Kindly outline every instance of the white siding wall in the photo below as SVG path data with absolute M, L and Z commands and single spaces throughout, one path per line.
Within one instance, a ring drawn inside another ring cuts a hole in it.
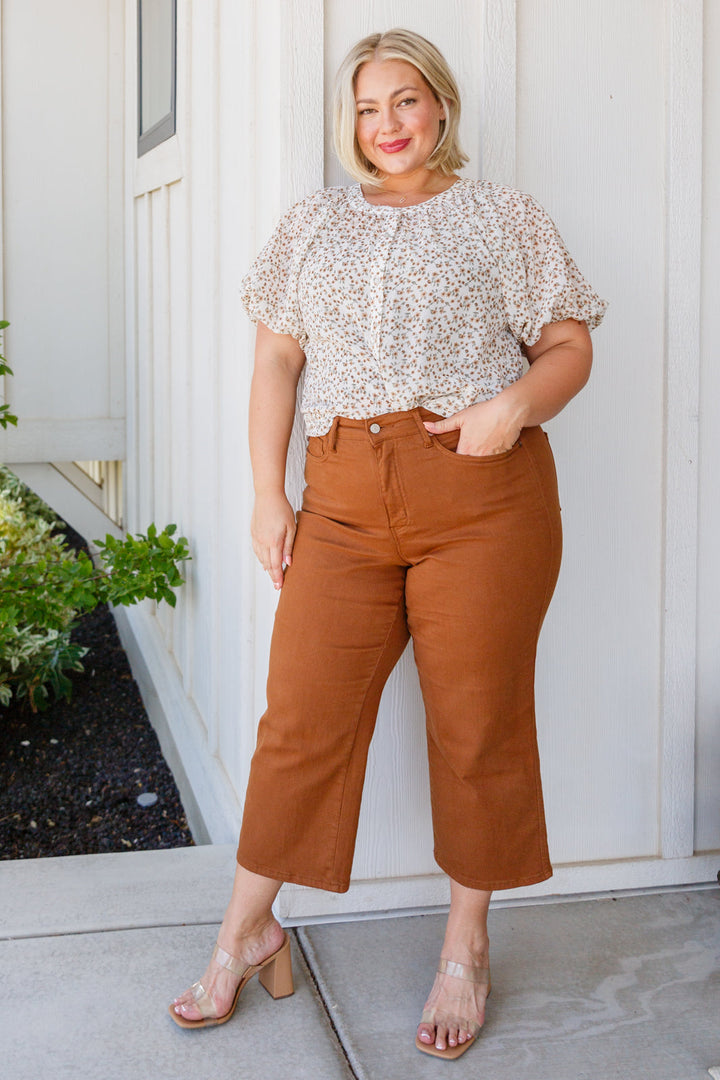
M 130 412 L 127 479 L 129 528 L 173 519 L 191 540 L 194 560 L 176 612 L 130 611 L 120 622 L 170 759 L 186 777 L 213 841 L 234 841 L 264 685 L 274 594 L 252 557 L 248 533 L 251 498 L 245 432 L 253 337 L 236 297 L 240 277 L 285 207 L 320 184 L 344 182 L 322 136 L 332 74 L 349 44 L 368 31 L 406 24 L 438 42 L 457 71 L 464 97 L 463 139 L 472 160 L 466 174 L 515 184 L 534 193 L 551 212 L 581 267 L 612 307 L 595 339 L 596 367 L 589 389 L 550 427 L 561 479 L 566 536 L 565 565 L 543 637 L 539 666 L 539 724 L 555 879 L 526 893 L 626 887 L 710 878 L 712 859 L 685 859 L 692 852 L 694 667 L 696 521 L 680 519 L 694 503 L 697 365 L 692 333 L 679 334 L 678 314 L 699 305 L 699 265 L 678 284 L 672 267 L 695 259 L 701 165 L 693 133 L 699 126 L 701 0 L 646 0 L 629 6 L 620 0 L 487 0 L 485 5 L 459 0 L 440 9 L 430 0 L 349 5 L 339 0 L 179 3 L 178 135 L 139 164 L 134 163 L 134 2 L 126 3 L 127 169 L 127 326 Z M 387 685 L 371 755 L 355 867 L 360 884 L 345 899 L 289 888 L 282 910 L 295 914 L 443 902 L 445 886 L 432 861 L 422 708 L 410 650 Z M 717 604 L 709 598 L 700 604 L 701 706 L 698 747 L 718 768 Z M 720 846 L 712 771 L 700 763 L 697 809 L 698 848 Z M 710 490 L 718 427 L 714 393 L 703 394 L 702 491 Z M 703 504 L 699 571 L 717 599 L 713 512 Z M 717 304 L 705 299 L 703 379 L 717 381 L 709 351 Z M 704 248 L 706 299 L 718 292 L 717 242 Z M 705 190 L 718 180 L 718 136 L 708 133 Z M 706 73 L 707 131 L 720 97 L 716 74 Z M 291 489 L 299 499 L 300 432 L 291 449 Z M 709 32 L 718 37 L 717 10 L 707 15 Z M 707 227 L 718 229 L 708 198 Z M 666 447 L 666 429 L 682 436 Z
M 698 634 L 698 671 L 696 840 L 695 845 L 697 851 L 717 851 L 720 845 L 720 561 L 718 557 L 718 539 L 720 535 L 720 504 L 718 480 L 720 467 L 720 366 L 717 353 L 720 336 L 720 174 L 720 72 L 717 62 L 720 51 L 720 5 L 715 1 L 706 4 L 705 23 L 703 204 L 702 290 L 700 408 L 700 476 Z
M 123 458 L 124 454 L 123 282 L 122 271 L 123 200 L 122 187 L 123 56 L 122 5 L 118 0 L 74 0 L 70 6 L 47 0 L 2 0 L 2 132 L 3 154 L 2 200 L 3 316 L 12 322 L 5 336 L 6 354 L 16 376 L 8 382 L 8 397 L 21 421 L 17 429 L 0 432 L 0 459 L 11 463 Z
M 548 427 L 558 463 L 565 536 L 564 566 L 542 639 L 538 686 L 538 715 L 553 859 L 563 863 L 654 855 L 659 851 L 660 653 L 662 588 L 664 308 L 665 26 L 656 2 L 578 4 L 566 0 L 521 0 L 518 6 L 517 186 L 532 191 L 551 213 L 584 272 L 611 304 L 604 324 L 593 337 L 596 356 L 591 382 L 578 400 Z

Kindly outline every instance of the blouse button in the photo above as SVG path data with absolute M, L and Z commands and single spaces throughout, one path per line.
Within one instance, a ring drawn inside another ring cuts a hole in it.
M 370 432 L 374 434 L 380 433 L 381 429 L 380 425 L 376 423 L 372 423 L 369 428 Z

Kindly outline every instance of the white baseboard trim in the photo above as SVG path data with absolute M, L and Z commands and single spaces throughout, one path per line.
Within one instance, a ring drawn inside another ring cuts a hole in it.
M 113 612 L 120 637 L 150 720 L 158 736 L 163 754 L 174 776 L 192 834 L 197 844 L 236 844 L 242 807 L 220 761 L 208 752 L 202 719 L 184 689 L 180 672 L 172 656 L 167 650 L 158 624 L 142 604 L 131 608 L 114 608 Z
M 492 906 L 507 906 L 549 902 L 571 897 L 575 899 L 618 893 L 664 889 L 688 885 L 717 884 L 717 875 L 720 870 L 720 852 L 679 859 L 665 860 L 658 858 L 557 866 L 551 879 L 538 885 L 493 893 Z M 276 902 L 277 915 L 292 924 L 322 920 L 357 918 L 373 913 L 408 914 L 430 909 L 445 909 L 449 903 L 449 883 L 444 873 L 410 878 L 355 881 L 347 893 L 335 894 L 288 884 L 283 887 Z

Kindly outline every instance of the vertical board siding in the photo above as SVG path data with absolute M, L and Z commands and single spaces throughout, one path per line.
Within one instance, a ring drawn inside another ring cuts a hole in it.
M 720 67 L 717 62 L 720 51 L 720 3 L 707 3 L 705 7 L 705 60 L 704 64 L 703 231 L 702 261 L 703 279 L 701 324 L 699 537 L 698 566 L 698 650 L 696 768 L 695 851 L 718 851 L 720 844 L 720 561 L 718 557 L 718 538 L 720 534 L 720 500 L 718 496 L 718 464 L 720 460 L 720 365 L 717 358 L 717 344 L 720 338 L 720 199 Z
M 547 426 L 558 464 L 565 535 L 564 559 L 558 588 L 541 637 L 538 670 L 538 717 L 552 856 L 559 863 L 657 854 L 658 850 L 659 680 L 662 503 L 664 299 L 665 42 L 663 13 L 649 0 L 634 5 L 596 0 L 579 6 L 570 0 L 521 0 L 518 6 L 517 186 L 534 194 L 554 218 L 583 273 L 611 304 L 604 324 L 594 335 L 595 365 L 589 385 L 567 411 Z
M 151 241 L 153 276 L 152 307 L 152 364 L 154 373 L 152 411 L 153 445 L 152 471 L 155 479 L 152 519 L 160 529 L 170 521 L 170 475 L 168 455 L 172 417 L 170 410 L 170 347 L 168 189 L 162 187 L 148 194 L 152 208 Z M 161 603 L 157 609 L 157 617 L 166 640 L 171 632 L 172 609 Z M 143 532 L 149 523 L 143 522 Z
M 192 447 L 190 435 L 194 414 L 191 390 L 192 355 L 191 331 L 193 314 L 191 281 L 190 194 L 187 180 L 184 176 L 180 181 L 169 186 L 170 217 L 169 232 L 170 258 L 172 404 L 171 462 L 173 503 L 176 509 L 174 516 L 181 534 L 189 539 L 193 561 L 185 564 L 183 573 L 186 583 L 180 593 L 174 620 L 173 649 L 186 695 L 191 699 L 193 666 L 192 662 L 195 631 L 193 619 L 193 592 L 196 574 L 197 554 L 192 526 L 192 496 L 190 473 Z M 177 75 L 176 116 L 178 137 L 187 170 L 190 130 L 192 6 L 182 2 L 178 7 L 177 32 Z
M 665 858 L 692 856 L 694 845 L 694 770 L 697 593 L 698 431 L 700 340 L 702 159 L 702 0 L 685 0 L 670 7 L 667 88 L 668 113 L 667 122 L 666 342 L 665 373 L 666 426 L 665 437 L 665 486 L 662 687 L 661 848 Z
M 254 230 L 249 227 L 254 187 L 252 167 L 254 80 L 254 28 L 251 9 L 247 4 L 220 5 L 218 31 L 218 244 L 218 479 L 220 491 L 218 553 L 218 576 L 223 597 L 218 610 L 219 638 L 222 650 L 222 665 L 218 682 L 219 754 L 236 792 L 243 797 L 249 762 L 254 746 L 256 717 L 253 709 L 254 687 L 254 657 L 251 602 L 255 569 L 249 531 L 249 513 L 252 491 L 246 433 L 247 404 L 252 362 L 251 327 L 239 305 L 239 282 L 252 253 L 250 249 Z
M 515 186 L 516 166 L 517 28 L 516 0 L 488 0 L 485 4 L 485 19 L 479 75 L 483 91 L 480 121 L 481 133 L 481 176 L 486 179 L 509 186 Z
M 127 405 L 126 428 L 126 452 L 124 466 L 123 516 L 125 528 L 130 531 L 134 530 L 137 518 L 137 314 L 138 262 L 139 258 L 136 202 L 131 197 L 135 157 L 136 122 L 130 117 L 136 105 L 135 82 L 137 77 L 136 66 L 136 6 L 124 4 L 124 84 L 125 99 L 124 122 L 124 229 L 125 233 L 124 256 L 124 305 L 125 391 Z
M 124 30 L 124 4 L 119 0 L 107 0 L 108 20 L 107 47 L 107 185 L 108 220 L 107 227 L 108 268 L 107 293 L 108 327 L 108 355 L 110 363 L 110 375 L 108 389 L 108 409 L 111 416 L 126 417 L 125 326 L 125 271 L 123 257 L 125 236 L 124 203 L 124 158 L 125 148 L 123 136 L 124 114 L 125 35 Z M 119 464 L 109 465 L 108 471 L 117 481 Z
M 188 435 L 191 418 L 190 372 L 191 352 L 189 337 L 190 313 L 188 280 L 189 274 L 188 241 L 189 223 L 187 213 L 187 184 L 177 183 L 168 187 L 169 217 L 170 310 L 170 397 L 168 405 L 171 418 L 169 447 L 171 518 L 177 524 L 180 535 L 185 535 L 191 543 L 193 560 L 196 554 L 190 526 L 190 489 L 188 481 L 190 465 L 190 441 Z M 172 650 L 182 673 L 186 692 L 190 684 L 192 645 L 192 606 L 190 601 L 195 565 L 192 561 L 182 570 L 187 582 L 179 594 L 173 621 Z
M 154 511 L 154 452 L 153 409 L 154 372 L 152 310 L 154 284 L 152 254 L 152 199 L 149 193 L 135 201 L 137 241 L 136 316 L 136 369 L 134 409 L 136 417 L 135 475 L 136 506 L 134 520 L 130 526 L 131 532 L 141 531 L 152 519 Z
M 191 523 L 197 559 L 194 576 L 193 605 L 194 639 L 192 662 L 192 696 L 207 727 L 209 753 L 217 753 L 217 620 L 218 590 L 216 546 L 218 523 L 217 418 L 217 333 L 215 304 L 216 286 L 217 206 L 216 191 L 217 105 L 215 56 L 217 4 L 212 0 L 192 7 L 191 39 L 189 43 L 191 91 L 188 107 L 187 174 L 185 181 L 189 186 L 190 254 L 191 366 L 190 370 L 192 409 L 187 435 L 191 449 L 189 479 L 192 500 Z

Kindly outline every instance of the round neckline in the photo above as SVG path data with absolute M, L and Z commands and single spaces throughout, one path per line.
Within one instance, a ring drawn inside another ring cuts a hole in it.
M 418 210 L 423 207 L 436 202 L 446 196 L 460 185 L 468 180 L 464 177 L 459 177 L 450 186 L 424 200 L 419 203 L 406 206 L 392 206 L 384 204 L 374 204 L 368 200 L 362 190 L 362 185 L 357 181 L 350 189 L 356 200 L 373 211 L 405 212 Z

